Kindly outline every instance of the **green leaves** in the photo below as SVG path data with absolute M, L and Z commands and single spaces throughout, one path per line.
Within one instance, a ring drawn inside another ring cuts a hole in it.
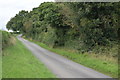
M 12 29 L 14 31 L 21 31 L 23 26 L 23 20 L 26 16 L 28 12 L 23 10 L 21 11 L 17 14 L 16 15 L 15 17 L 11 18 L 11 20 L 6 24 L 8 25 L 6 25 L 8 29 Z
M 44 2 L 46 3 L 42 3 L 39 7 L 33 8 L 33 10 L 28 13 L 27 11 L 21 11 L 14 17 L 8 22 L 7 27 L 9 29 L 11 29 L 15 31 L 20 31 L 25 35 L 36 40 L 41 41 L 49 45 L 65 46 L 69 45 L 70 43 L 75 44 L 70 46 L 73 46 L 71 47 L 79 50 L 84 48 L 87 52 L 87 50 L 92 50 L 94 47 L 99 46 L 106 46 L 112 42 L 110 41 L 116 41 L 118 40 L 117 35 L 117 31 L 119 27 L 119 22 L 120 15 L 119 17 L 120 10 L 118 6 L 120 6 L 120 4 L 118 3 L 92 3 L 84 2 L 86 3 L 74 2 L 70 3 L 68 2 L 64 3 L 60 3 Z

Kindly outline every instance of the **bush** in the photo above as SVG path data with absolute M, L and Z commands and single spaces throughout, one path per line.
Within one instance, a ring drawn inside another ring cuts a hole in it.
M 43 3 L 38 7 L 29 12 L 23 11 L 20 12 L 13 18 L 8 22 L 7 27 L 8 29 L 12 29 L 14 31 L 20 31 L 27 38 L 31 38 L 31 39 L 39 41 L 44 43 L 55 48 L 56 47 L 65 47 L 77 50 L 80 52 L 84 53 L 85 52 L 89 52 L 93 51 L 99 54 L 99 52 L 102 53 L 106 53 L 105 51 L 108 51 L 107 54 L 110 50 L 109 51 L 110 47 L 115 47 L 116 44 L 113 43 L 118 41 L 118 38 L 117 31 L 119 27 L 119 23 L 118 19 L 120 18 L 120 11 L 118 7 L 119 5 L 120 7 L 120 3 L 110 3 L 112 2 L 106 3 L 79 3 L 81 2 L 73 3 L 58 3 L 46 2 L 44 3 Z M 118 49 L 116 48 L 111 49 L 115 52 L 111 53 L 113 54 L 109 53 L 109 54 L 113 56 L 116 56 L 117 54 L 115 51 Z
M 6 32 L 7 31 L 0 31 L 1 32 L 2 32 L 2 49 L 4 49 L 9 46 L 12 45 L 14 45 L 16 41 L 15 37 L 10 33 Z

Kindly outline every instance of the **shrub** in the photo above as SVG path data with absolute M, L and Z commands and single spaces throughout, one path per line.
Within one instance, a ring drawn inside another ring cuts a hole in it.
M 6 32 L 7 31 L 0 31 L 1 32 L 2 32 L 2 49 L 4 49 L 9 46 L 12 45 L 14 45 L 16 41 L 15 37 L 10 33 Z

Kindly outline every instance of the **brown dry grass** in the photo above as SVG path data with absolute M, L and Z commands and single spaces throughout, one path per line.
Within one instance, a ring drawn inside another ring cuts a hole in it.
M 9 44 L 15 45 L 16 43 L 16 38 L 13 36 L 11 36 L 10 39 L 9 43 L 10 42 Z

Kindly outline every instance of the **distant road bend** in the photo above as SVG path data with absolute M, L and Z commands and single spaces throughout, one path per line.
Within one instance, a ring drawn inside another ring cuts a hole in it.
M 22 38 L 20 34 L 19 36 L 16 37 L 32 52 L 40 61 L 44 63 L 46 67 L 50 70 L 59 78 L 112 78 L 110 77 L 105 75 L 89 68 L 85 67 L 84 66 L 74 62 L 65 58 L 64 57 L 57 54 L 49 51 L 29 41 Z

